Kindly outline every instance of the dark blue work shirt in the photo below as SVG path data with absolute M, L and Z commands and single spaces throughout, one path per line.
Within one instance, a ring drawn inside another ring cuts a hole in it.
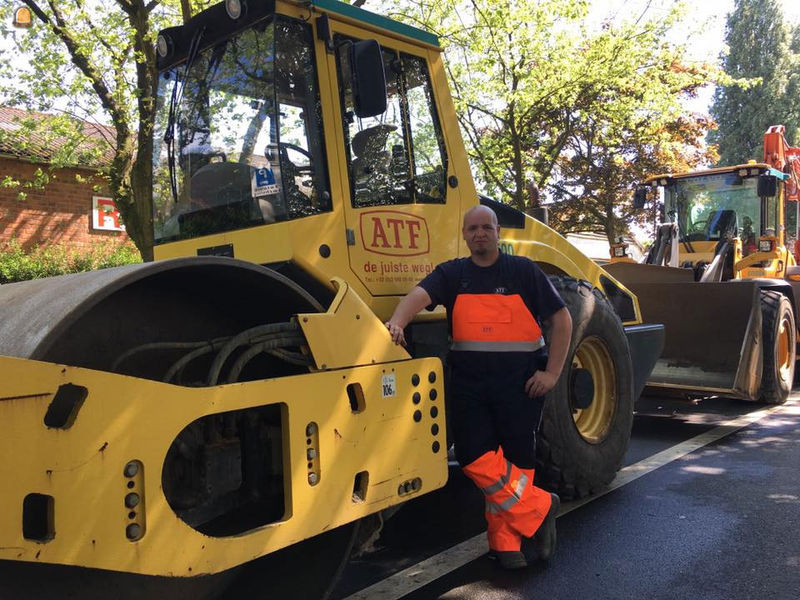
M 428 293 L 432 300 L 431 309 L 440 304 L 447 309 L 448 329 L 452 334 L 452 311 L 458 294 L 519 294 L 528 309 L 540 325 L 566 305 L 544 272 L 531 260 L 525 257 L 507 255 L 501 252 L 497 261 L 492 266 L 484 267 L 476 265 L 469 257 L 450 260 L 438 265 L 433 272 L 417 284 Z M 517 353 L 451 352 L 451 362 L 462 362 L 477 363 L 490 366 L 495 360 L 514 361 L 516 357 L 511 355 L 523 354 L 529 359 L 531 353 Z M 546 362 L 547 353 L 545 347 L 534 354 L 541 362 Z M 489 358 L 488 354 L 503 354 Z

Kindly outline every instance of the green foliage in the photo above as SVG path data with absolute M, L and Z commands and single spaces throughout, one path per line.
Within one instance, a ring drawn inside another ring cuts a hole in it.
M 20 123 L 22 135 L 6 136 L 4 142 L 13 142 L 21 153 L 30 150 L 31 140 L 44 140 L 44 146 L 52 150 L 49 156 L 39 157 L 54 166 L 87 163 L 108 152 L 112 158 L 105 169 L 111 191 L 131 238 L 149 259 L 152 245 L 150 170 L 152 161 L 152 145 L 149 139 L 153 124 L 156 77 L 154 42 L 158 29 L 181 22 L 184 7 L 194 12 L 209 5 L 211 0 L 120 0 L 95 3 L 24 0 L 34 13 L 33 27 L 26 29 L 11 28 L 11 15 L 18 3 L 0 3 L 0 35 L 14 46 L 13 51 L 0 54 L 0 104 L 57 114 L 46 119 L 32 118 Z M 97 118 L 113 127 L 114 135 L 90 139 L 80 120 L 94 122 Z M 58 144 L 47 143 L 47 139 L 58 140 Z M 28 60 L 18 60 L 21 54 Z
M 27 192 L 23 190 L 42 190 L 51 181 L 52 168 L 45 171 L 40 167 L 35 170 L 32 178 L 28 180 L 18 180 L 6 175 L 0 182 L 0 187 L 11 189 L 17 188 L 17 199 L 24 202 L 27 198 Z M 54 180 L 56 176 L 52 175 Z
M 36 247 L 27 253 L 18 241 L 13 240 L 0 246 L 0 284 L 86 271 L 137 263 L 141 262 L 141 256 L 134 246 L 129 243 L 94 242 L 88 250 L 78 250 L 56 245 L 44 247 Z
M 13 120 L 12 127 L 8 129 L 0 129 L 0 144 L 5 149 L 9 149 L 15 154 L 26 157 L 32 162 L 45 163 L 54 168 L 77 165 L 95 167 L 101 165 L 105 154 L 111 149 L 110 140 L 99 136 L 90 136 L 84 123 L 68 114 L 23 113 Z M 0 79 L 0 97 L 6 96 L 2 104 L 20 103 L 19 90 L 15 89 L 9 94 L 2 93 L 8 89 L 4 88 Z M 0 58 L 0 75 L 8 64 Z
M 469 145 L 470 159 L 485 190 L 524 211 L 540 204 L 540 190 L 551 204 L 551 224 L 564 233 L 574 231 L 604 231 L 610 239 L 625 233 L 632 222 L 645 218 L 628 210 L 631 184 L 654 172 L 687 169 L 709 159 L 709 152 L 701 146 L 710 121 L 687 113 L 681 101 L 694 95 L 700 87 L 723 77 L 712 65 L 691 65 L 684 46 L 670 41 L 670 32 L 686 18 L 680 5 L 665 13 L 642 13 L 598 23 L 586 0 L 446 0 L 435 2 L 412 0 L 393 15 L 437 33 L 445 48 L 448 72 L 461 125 Z
M 763 158 L 762 145 L 763 135 L 769 126 L 783 124 L 787 126 L 787 140 L 797 140 L 800 126 L 800 106 L 797 101 L 800 81 L 800 28 L 792 35 L 785 24 L 779 1 L 773 0 L 736 0 L 733 11 L 728 15 L 726 30 L 726 42 L 730 50 L 723 58 L 724 71 L 731 77 L 751 79 L 750 85 L 732 85 L 717 88 L 711 112 L 719 128 L 709 134 L 709 142 L 718 144 L 721 164 L 730 165 Z

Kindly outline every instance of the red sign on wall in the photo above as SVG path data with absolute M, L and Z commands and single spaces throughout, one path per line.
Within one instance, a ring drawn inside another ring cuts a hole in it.
M 119 213 L 115 204 L 112 198 L 105 197 L 93 196 L 92 201 L 93 202 L 91 219 L 92 229 L 104 231 L 125 231 L 125 227 L 121 222 Z
M 365 250 L 374 253 L 391 256 L 416 256 L 427 254 L 430 249 L 429 231 L 425 219 L 416 215 L 400 211 L 384 210 L 361 212 L 360 219 L 360 226 L 362 243 Z

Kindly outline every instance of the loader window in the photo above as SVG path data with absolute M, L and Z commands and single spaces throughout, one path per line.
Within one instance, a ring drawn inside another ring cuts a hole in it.
M 671 221 L 677 221 L 681 234 L 688 242 L 711 241 L 717 242 L 723 239 L 739 237 L 746 248 L 759 233 L 762 221 L 759 199 L 757 195 L 757 177 L 741 177 L 733 172 L 676 179 L 665 190 L 666 213 Z
M 189 238 L 313 215 L 331 209 L 326 166 L 321 111 L 310 26 L 284 17 L 264 21 L 199 53 L 190 65 L 182 64 L 161 74 L 158 97 L 158 124 L 154 139 L 165 142 L 154 151 L 154 219 L 156 243 Z
M 383 48 L 383 55 L 387 88 L 387 111 L 375 117 L 360 119 L 355 116 L 349 63 L 345 52 L 337 53 L 346 150 L 348 160 L 352 202 L 354 207 L 363 207 L 427 202 L 444 203 L 446 193 L 446 151 L 433 97 L 432 88 L 424 59 Z M 346 47 L 349 38 L 336 36 L 337 47 Z

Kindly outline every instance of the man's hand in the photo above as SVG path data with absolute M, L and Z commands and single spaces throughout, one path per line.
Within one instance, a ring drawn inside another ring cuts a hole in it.
M 404 335 L 404 328 L 397 324 L 391 321 L 387 321 L 385 324 L 391 336 L 393 343 L 405 346 L 406 342 Z
M 385 324 L 390 334 L 392 341 L 397 344 L 406 345 L 406 341 L 404 335 L 404 327 L 409 324 L 414 316 L 421 310 L 432 302 L 430 296 L 423 288 L 416 286 L 399 302 L 390 319 Z
M 528 396 L 532 398 L 543 396 L 555 387 L 558 379 L 558 376 L 547 371 L 537 370 L 527 381 L 525 384 L 525 390 Z
M 554 388 L 562 371 L 568 351 L 571 337 L 572 321 L 567 308 L 563 307 L 549 318 L 551 329 L 549 352 L 546 368 L 535 372 L 527 381 L 525 385 L 525 390 L 530 398 L 543 396 Z

